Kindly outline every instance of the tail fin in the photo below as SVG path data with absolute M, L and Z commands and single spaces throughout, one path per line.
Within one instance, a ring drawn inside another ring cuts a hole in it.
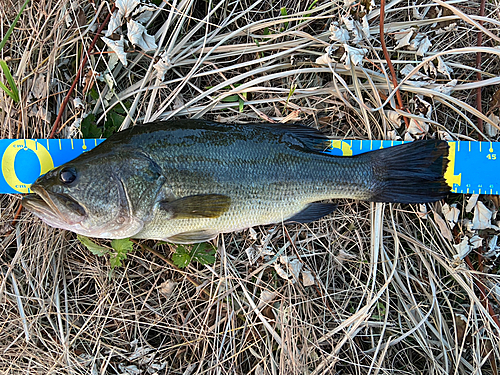
M 448 147 L 447 142 L 438 140 L 422 140 L 371 152 L 372 161 L 375 165 L 374 169 L 378 182 L 370 201 L 379 202 L 422 203 L 437 201 L 445 197 L 451 190 L 444 177 L 448 162 Z

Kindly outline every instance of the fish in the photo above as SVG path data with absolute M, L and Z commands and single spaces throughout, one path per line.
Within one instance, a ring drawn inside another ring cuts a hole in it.
M 203 120 L 185 119 L 142 124 L 114 134 L 95 148 L 39 177 L 31 186 L 31 193 L 23 197 L 22 205 L 48 225 L 91 237 L 112 239 L 129 238 L 162 240 L 175 243 L 196 243 L 214 239 L 218 234 L 236 231 L 260 225 L 313 222 L 331 213 L 337 208 L 334 199 L 345 198 L 374 202 L 424 203 L 437 201 L 446 197 L 451 190 L 444 177 L 448 162 L 448 143 L 440 140 L 420 140 L 353 156 L 334 156 L 324 153 L 331 145 L 331 140 L 318 130 L 299 124 L 229 124 Z

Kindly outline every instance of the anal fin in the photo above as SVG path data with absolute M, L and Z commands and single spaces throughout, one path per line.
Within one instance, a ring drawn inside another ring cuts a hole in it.
M 211 230 L 199 230 L 195 231 L 190 231 L 177 234 L 173 236 L 167 238 L 166 241 L 175 243 L 186 244 L 196 243 L 203 242 L 213 239 L 217 236 L 218 232 Z
M 306 223 L 314 221 L 319 219 L 324 216 L 329 214 L 337 208 L 337 204 L 327 203 L 312 203 L 308 205 L 307 204 L 306 208 L 296 214 L 290 218 L 286 220 L 286 223 L 293 223 L 291 222 L 300 223 Z

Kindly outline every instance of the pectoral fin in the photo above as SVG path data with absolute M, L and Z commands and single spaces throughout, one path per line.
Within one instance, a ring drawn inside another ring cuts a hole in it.
M 294 222 L 299 223 L 306 223 L 311 222 L 317 220 L 326 215 L 331 213 L 336 209 L 337 205 L 329 203 L 312 203 L 308 205 L 304 209 L 293 216 L 286 221 L 286 223 L 290 223 Z
M 212 239 L 217 236 L 218 232 L 211 230 L 200 230 L 196 231 L 192 231 L 180 233 L 170 237 L 165 240 L 175 243 L 187 244 L 194 243 L 204 242 Z
M 172 219 L 210 218 L 216 218 L 220 216 L 229 209 L 231 202 L 231 198 L 225 195 L 215 194 L 205 194 L 203 195 L 196 195 L 185 197 L 171 201 L 161 201 L 159 204 L 160 208 L 168 212 Z

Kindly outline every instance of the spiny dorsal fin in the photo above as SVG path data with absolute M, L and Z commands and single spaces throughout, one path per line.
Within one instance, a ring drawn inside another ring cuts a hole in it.
M 313 151 L 321 151 L 328 148 L 330 145 L 330 141 L 325 134 L 318 130 L 298 123 L 293 123 L 289 124 L 252 124 L 252 126 L 257 126 L 267 128 L 267 130 L 279 131 L 284 135 L 289 135 L 291 143 L 295 142 L 290 138 L 294 138 L 302 143 L 302 146 Z M 288 141 L 285 137 L 283 140 Z

